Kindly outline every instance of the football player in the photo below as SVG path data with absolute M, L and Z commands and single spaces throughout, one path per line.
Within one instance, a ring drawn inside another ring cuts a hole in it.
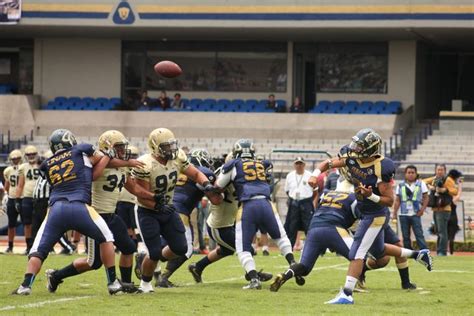
M 313 187 L 317 187 L 317 176 L 329 169 L 347 167 L 347 171 L 350 173 L 351 181 L 355 186 L 356 197 L 358 201 L 361 214 L 361 220 L 354 236 L 354 242 L 351 247 L 349 254 L 350 263 L 344 287 L 333 300 L 325 302 L 329 304 L 354 304 L 352 293 L 362 272 L 365 258 L 370 248 L 372 256 L 378 259 L 384 257 L 384 229 L 388 222 L 387 209 L 393 204 L 394 198 L 392 185 L 395 168 L 393 161 L 381 155 L 382 139 L 373 129 L 362 129 L 353 137 L 349 147 L 349 156 L 329 159 L 319 164 L 308 182 Z M 428 250 L 420 250 L 420 260 L 424 261 L 430 271 L 431 269 L 431 257 Z
M 188 266 L 188 269 L 197 283 L 202 283 L 202 273 L 207 266 L 223 258 L 235 254 L 235 220 L 239 208 L 235 189 L 233 184 L 229 184 L 223 191 L 224 197 L 222 203 L 218 205 L 210 203 L 209 214 L 207 221 L 208 235 L 217 243 L 217 247 L 199 261 Z M 272 274 L 266 273 L 261 271 L 257 273 L 260 281 L 267 281 L 272 278 Z M 226 163 L 232 159 L 232 153 L 229 153 L 225 160 Z M 219 173 L 221 169 L 220 167 L 216 173 Z M 248 273 L 245 277 L 248 278 Z
M 252 241 L 258 229 L 268 232 L 271 238 L 275 240 L 282 254 L 290 264 L 295 263 L 290 242 L 282 225 L 278 214 L 272 206 L 270 202 L 270 188 L 266 172 L 271 166 L 269 162 L 265 161 L 259 161 L 255 159 L 255 149 L 252 141 L 248 139 L 241 139 L 235 143 L 233 150 L 233 155 L 235 158 L 224 165 L 221 173 L 216 180 L 216 185 L 219 190 L 224 190 L 230 182 L 233 184 L 236 190 L 238 200 L 242 204 L 241 211 L 237 214 L 236 231 L 236 250 L 241 264 L 250 277 L 250 283 L 242 288 L 245 289 L 261 289 L 261 282 L 258 277 L 255 262 L 252 256 Z
M 156 204 L 137 197 L 138 204 L 137 213 L 139 229 L 149 254 L 143 260 L 140 286 L 138 292 L 143 293 L 155 292 L 151 283 L 158 260 L 164 261 L 186 255 L 188 250 L 184 226 L 180 217 L 172 204 L 174 191 L 179 174 L 183 174 L 202 187 L 204 192 L 210 192 L 215 189 L 207 177 L 195 167 L 189 163 L 185 153 L 178 148 L 178 144 L 172 132 L 165 128 L 157 128 L 150 133 L 148 140 L 149 153 L 142 156 L 138 159 L 146 165 L 142 168 L 133 168 L 132 174 L 137 184 L 156 195 Z M 167 246 L 162 247 L 161 235 L 167 242 Z
M 137 228 L 135 220 L 134 211 L 136 203 L 136 196 L 131 193 L 124 187 L 120 192 L 119 200 L 116 207 L 116 213 L 126 224 L 129 236 L 137 243 L 137 237 L 134 230 Z M 133 146 L 129 146 L 128 148 L 130 152 L 130 159 L 137 159 L 139 155 L 139 151 L 137 147 Z M 131 169 L 127 169 L 127 176 L 131 175 Z
M 18 212 L 15 206 L 18 181 L 18 169 L 22 158 L 22 154 L 20 150 L 12 150 L 9 155 L 9 161 L 12 164 L 5 169 L 3 174 L 5 182 L 5 191 L 8 197 L 7 205 L 8 227 L 8 247 L 4 253 L 12 253 L 14 244 L 15 232 L 18 216 Z
M 29 255 L 29 259 L 23 282 L 12 294 L 25 295 L 31 294 L 31 286 L 43 263 L 55 244 L 64 233 L 69 230 L 76 230 L 100 243 L 100 255 L 106 269 L 108 293 L 113 294 L 122 291 L 122 286 L 116 278 L 115 263 L 115 257 L 112 234 L 103 218 L 90 206 L 92 180 L 102 173 L 105 167 L 112 164 L 111 158 L 96 151 L 91 144 L 82 144 L 78 145 L 75 137 L 69 130 L 59 129 L 53 132 L 49 139 L 50 148 L 54 155 L 42 163 L 40 169 L 52 187 L 49 203 L 50 209 L 38 232 Z
M 32 236 L 32 223 L 34 206 L 33 205 L 33 194 L 36 182 L 40 174 L 38 161 L 39 159 L 37 148 L 31 145 L 25 146 L 25 157 L 27 161 L 19 166 L 18 172 L 19 180 L 16 194 L 17 198 L 15 204 L 16 209 L 20 213 L 21 221 L 24 227 L 24 232 L 26 244 L 26 249 L 25 254 L 28 254 L 32 246 L 33 241 Z
M 148 199 L 153 202 L 153 194 L 138 187 L 134 187 L 134 181 L 126 178 L 127 172 L 126 168 L 105 168 L 102 173 L 97 175 L 92 184 L 92 207 L 98 212 L 105 222 L 112 233 L 114 238 L 114 244 L 121 253 L 120 258 L 119 265 L 122 287 L 125 292 L 135 292 L 136 288 L 133 284 L 131 279 L 133 259 L 133 254 L 136 250 L 136 244 L 129 236 L 126 225 L 120 217 L 114 213 L 122 188 L 125 186 L 128 190 L 144 199 Z M 98 241 L 88 238 L 88 254 L 87 258 L 78 258 L 71 264 L 59 270 L 50 269 L 46 271 L 46 276 L 48 281 L 47 286 L 48 290 L 52 293 L 56 291 L 59 284 L 63 282 L 63 279 L 89 271 L 99 269 L 102 265 Z M 129 160 L 128 141 L 122 133 L 116 130 L 110 130 L 103 133 L 99 138 L 98 142 L 100 151 L 116 161 L 127 161 L 132 164 L 135 160 Z
M 324 254 L 327 248 L 328 248 L 349 260 L 349 252 L 353 243 L 353 239 L 348 230 L 360 216 L 357 206 L 357 202 L 352 185 L 346 181 L 338 181 L 338 186 L 335 191 L 331 191 L 325 192 L 311 221 L 308 233 L 300 262 L 292 265 L 285 273 L 278 274 L 271 285 L 270 290 L 276 292 L 288 280 L 293 277 L 308 275 L 312 270 L 316 261 L 321 254 Z M 406 249 L 404 251 L 392 245 L 386 244 L 384 250 L 386 255 L 398 256 L 402 255 L 417 259 L 419 252 L 415 251 L 411 252 Z M 384 258 L 377 261 L 378 266 L 375 268 L 382 268 L 389 262 Z
M 173 203 L 185 227 L 185 234 L 187 242 L 187 251 L 185 255 L 172 259 L 167 262 L 166 268 L 161 274 L 155 286 L 167 288 L 175 286 L 169 280 L 172 274 L 186 261 L 192 256 L 193 250 L 193 236 L 190 221 L 191 214 L 201 200 L 206 195 L 213 204 L 219 204 L 223 201 L 221 195 L 213 192 L 209 192 L 205 194 L 203 190 L 191 179 L 184 174 L 179 174 L 173 198 Z M 204 149 L 195 149 L 190 152 L 190 163 L 205 175 L 210 183 L 214 184 L 216 178 L 214 172 L 211 170 L 213 163 L 212 159 L 208 151 Z

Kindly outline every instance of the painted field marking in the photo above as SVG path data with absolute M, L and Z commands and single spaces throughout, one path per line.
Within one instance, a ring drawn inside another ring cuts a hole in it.
M 82 296 L 80 297 L 68 297 L 54 300 L 50 300 L 22 305 L 12 306 L 14 305 L 8 306 L 0 307 L 0 311 L 4 311 L 11 310 L 19 308 L 34 308 L 39 307 L 50 304 L 54 304 L 72 301 L 80 300 L 92 297 L 93 296 Z

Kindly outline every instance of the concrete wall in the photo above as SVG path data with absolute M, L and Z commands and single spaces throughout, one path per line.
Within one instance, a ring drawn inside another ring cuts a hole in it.
M 36 125 L 40 127 L 37 134 L 45 136 L 55 129 L 63 127 L 68 128 L 78 135 L 85 136 L 96 136 L 109 129 L 117 129 L 123 131 L 128 137 L 142 137 L 148 135 L 151 130 L 160 127 L 166 127 L 172 129 L 178 137 L 208 137 L 211 142 L 214 137 L 242 137 L 288 139 L 314 138 L 338 139 L 351 137 L 355 131 L 367 127 L 371 127 L 378 131 L 385 140 L 391 135 L 397 127 L 396 121 L 397 115 L 367 115 L 293 114 L 263 113 L 235 113 L 201 112 L 126 112 L 115 111 L 101 112 L 77 111 L 44 111 L 36 110 L 34 113 Z
M 389 41 L 388 64 L 388 90 L 386 94 L 341 93 L 317 93 L 317 100 L 328 100 L 332 101 L 341 100 L 346 101 L 353 100 L 360 101 L 364 100 L 377 101 L 391 101 L 398 100 L 402 102 L 404 110 L 415 103 L 416 53 L 416 41 Z
M 12 95 L 0 95 L 0 133 L 6 134 L 10 130 L 13 139 L 17 139 L 25 135 L 30 135 L 30 132 L 35 129 L 35 120 L 33 114 L 33 108 L 37 107 L 39 102 L 39 97 L 34 96 Z
M 119 97 L 121 89 L 121 41 L 117 39 L 86 39 L 76 38 L 72 39 L 60 38 L 44 38 L 35 40 L 34 73 L 34 93 L 41 95 L 43 103 L 57 96 L 102 97 Z

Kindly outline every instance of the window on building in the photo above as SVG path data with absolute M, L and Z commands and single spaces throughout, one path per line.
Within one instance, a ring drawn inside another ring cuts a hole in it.
M 317 54 L 317 92 L 369 93 L 387 93 L 388 61 L 388 48 L 386 43 L 331 43 L 318 45 Z

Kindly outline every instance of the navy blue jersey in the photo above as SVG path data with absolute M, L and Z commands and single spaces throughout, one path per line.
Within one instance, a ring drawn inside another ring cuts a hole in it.
M 196 183 L 183 174 L 179 174 L 178 178 L 174 193 L 173 200 L 173 204 L 176 208 L 178 212 L 189 216 L 193 210 L 201 200 L 204 196 L 204 192 L 199 189 L 196 185 Z M 206 167 L 198 166 L 197 169 L 201 171 L 209 180 L 212 183 L 214 183 L 216 178 L 215 173 Z
M 41 164 L 40 169 L 51 186 L 50 205 L 53 205 L 57 200 L 77 201 L 89 204 L 91 203 L 92 167 L 92 165 L 88 157 L 93 155 L 95 150 L 93 146 L 89 144 L 78 144 L 69 149 L 59 152 L 48 159 Z
M 233 183 L 236 190 L 238 201 L 246 201 L 251 199 L 256 196 L 264 196 L 269 199 L 271 192 L 267 177 L 266 171 L 272 167 L 270 162 L 266 160 L 261 161 L 252 159 L 234 159 L 225 164 L 222 169 L 224 174 L 231 172 L 235 169 L 235 173 L 232 176 L 231 180 Z
M 392 182 L 395 172 L 395 167 L 393 162 L 391 159 L 382 156 L 369 163 L 363 163 L 360 159 L 349 157 L 346 160 L 347 169 L 350 174 L 352 183 L 357 187 L 359 182 L 366 186 L 371 186 L 375 195 L 381 195 L 377 185 L 381 182 L 389 183 Z M 361 213 L 366 214 L 384 214 L 387 207 L 381 205 L 365 198 L 361 195 L 357 194 L 357 198 Z
M 319 206 L 315 212 L 309 228 L 327 226 L 338 226 L 347 229 L 352 226 L 356 219 L 360 218 L 356 205 L 357 204 L 355 194 L 335 191 L 330 191 L 325 193 L 320 202 Z

